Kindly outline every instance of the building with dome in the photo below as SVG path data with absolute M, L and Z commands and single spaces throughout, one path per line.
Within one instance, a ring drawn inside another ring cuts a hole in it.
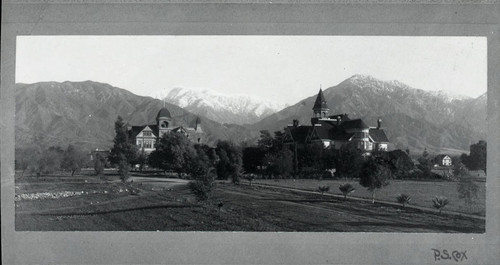
M 150 153 L 155 150 L 156 141 L 164 134 L 175 133 L 180 133 L 186 136 L 194 143 L 201 143 L 202 141 L 203 131 L 200 124 L 200 119 L 197 117 L 194 122 L 194 127 L 180 126 L 173 126 L 174 124 L 170 112 L 167 108 L 161 108 L 156 117 L 156 123 L 152 124 L 137 126 L 129 126 L 128 131 L 130 141 L 136 144 L 141 149 L 148 153 Z
M 299 148 L 312 143 L 322 143 L 325 148 L 330 148 L 339 149 L 344 145 L 348 143 L 352 143 L 365 154 L 369 154 L 373 151 L 387 151 L 389 141 L 384 131 L 381 127 L 381 119 L 377 120 L 377 127 L 370 127 L 361 119 L 350 119 L 347 114 L 329 115 L 329 108 L 325 98 L 321 89 L 320 89 L 313 107 L 313 116 L 311 119 L 311 125 L 299 125 L 298 121 L 294 119 L 293 124 L 289 125 L 285 128 L 284 145 L 297 145 Z

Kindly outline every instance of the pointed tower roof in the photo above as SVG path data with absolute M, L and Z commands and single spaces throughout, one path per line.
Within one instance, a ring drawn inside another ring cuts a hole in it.
M 322 110 L 327 109 L 329 110 L 329 108 L 327 104 L 326 100 L 323 94 L 322 89 L 320 89 L 315 102 L 313 108 L 314 111 L 318 110 Z

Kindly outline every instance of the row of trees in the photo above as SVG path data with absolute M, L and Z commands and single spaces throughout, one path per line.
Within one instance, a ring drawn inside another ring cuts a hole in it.
M 64 149 L 58 146 L 52 146 L 47 148 L 36 144 L 29 147 L 21 149 L 17 149 L 16 152 L 15 166 L 17 170 L 22 170 L 21 177 L 26 173 L 33 175 L 39 176 L 42 174 L 50 174 L 61 170 L 70 171 L 72 176 L 83 167 L 91 166 L 86 152 L 85 152 L 80 148 L 70 144 Z
M 361 172 L 362 166 L 366 159 L 358 149 L 353 145 L 348 144 L 343 146 L 340 150 L 330 149 L 325 149 L 321 143 L 307 145 L 303 147 L 293 146 L 284 146 L 282 142 L 283 132 L 275 132 L 274 137 L 267 131 L 261 131 L 261 135 L 256 146 L 252 146 L 243 148 L 243 167 L 246 173 L 260 174 L 265 177 L 270 178 L 283 178 L 294 177 L 298 178 L 321 177 L 333 177 L 333 172 L 335 172 L 335 177 L 350 178 L 357 178 Z M 403 178 L 408 177 L 414 168 L 414 164 L 406 151 L 396 150 L 395 151 L 374 153 L 374 156 L 384 161 L 390 169 L 393 175 L 398 178 Z

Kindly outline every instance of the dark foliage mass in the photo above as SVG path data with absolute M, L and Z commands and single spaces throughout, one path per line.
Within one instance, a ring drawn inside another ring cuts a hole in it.
M 470 145 L 470 153 L 469 155 L 465 154 L 462 154 L 460 159 L 463 164 L 470 170 L 483 170 L 486 175 L 487 167 L 487 145 L 486 141 L 481 141 L 478 142 L 478 143 Z
M 122 181 L 126 181 L 128 178 L 132 163 L 137 160 L 136 159 L 138 152 L 137 146 L 135 144 L 131 143 L 128 137 L 127 129 L 121 116 L 118 117 L 115 123 L 115 132 L 116 134 L 113 142 L 114 144 L 111 150 L 110 154 L 108 158 L 111 163 L 117 166 L 120 177 Z

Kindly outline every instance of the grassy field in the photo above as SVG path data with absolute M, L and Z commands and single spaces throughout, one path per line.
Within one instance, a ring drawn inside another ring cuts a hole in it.
M 401 193 L 406 193 L 412 197 L 411 204 L 419 206 L 432 208 L 432 199 L 436 196 L 444 196 L 448 198 L 451 203 L 444 208 L 446 210 L 481 216 L 485 216 L 485 182 L 475 182 L 479 187 L 478 196 L 476 200 L 470 204 L 466 203 L 463 199 L 459 199 L 457 189 L 457 182 L 439 181 L 428 181 L 392 180 L 388 186 L 376 191 L 375 198 L 377 200 L 396 202 L 396 197 Z M 356 190 L 349 196 L 365 198 L 371 198 L 371 193 L 365 188 L 360 185 L 358 181 L 350 180 L 322 180 L 300 179 L 296 180 L 290 179 L 267 180 L 261 179 L 257 179 L 252 182 L 254 183 L 280 186 L 313 191 L 317 190 L 319 186 L 330 186 L 329 193 L 341 195 L 342 194 L 338 188 L 340 184 L 349 183 L 353 185 Z M 248 183 L 244 179 L 243 183 Z
M 52 176 L 39 178 L 24 178 L 16 180 L 16 203 L 15 226 L 17 231 L 219 231 L 310 231 L 381 232 L 441 232 L 480 233 L 484 232 L 484 220 L 426 212 L 419 210 L 381 204 L 344 200 L 326 196 L 288 191 L 274 188 L 232 184 L 224 182 L 219 182 L 214 196 L 209 202 L 198 203 L 185 184 L 165 185 L 150 178 L 137 178 L 131 183 L 121 183 L 112 176 L 103 179 L 92 176 L 58 177 Z M 218 204 L 222 202 L 223 206 L 219 209 Z

